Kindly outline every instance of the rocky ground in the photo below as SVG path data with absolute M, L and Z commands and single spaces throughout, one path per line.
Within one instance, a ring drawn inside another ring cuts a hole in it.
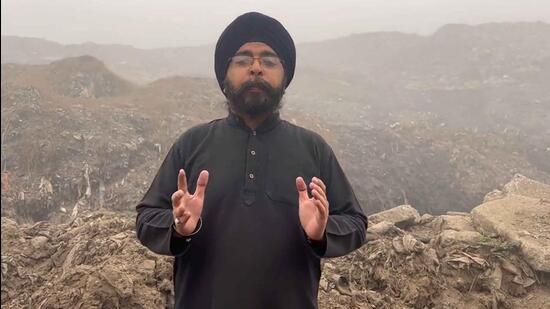
M 550 299 L 550 187 L 518 175 L 501 190 L 494 191 L 487 195 L 485 203 L 473 209 L 471 213 L 451 212 L 441 216 L 421 215 L 411 205 L 403 205 L 369 216 L 371 224 L 367 233 L 368 243 L 348 256 L 323 260 L 319 296 L 319 308 L 549 308 Z M 2 307 L 11 308 L 173 308 L 172 259 L 152 253 L 137 241 L 134 230 L 135 218 L 133 214 L 107 211 L 86 211 L 68 217 L 66 222 L 58 224 L 42 221 L 32 224 L 21 224 L 2 216 Z M 502 215 L 498 217 L 485 216 L 487 212 Z
M 349 256 L 324 261 L 324 272 L 319 300 L 322 307 L 327 308 L 547 308 L 550 304 L 550 214 L 550 186 L 535 182 L 518 174 L 501 191 L 496 190 L 487 195 L 486 202 L 473 209 L 471 213 L 453 212 L 440 216 L 420 215 L 410 205 L 401 206 L 370 216 L 371 225 L 368 232 L 369 243 Z

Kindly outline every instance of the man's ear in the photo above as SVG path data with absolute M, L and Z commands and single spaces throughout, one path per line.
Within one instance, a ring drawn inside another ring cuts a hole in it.
M 227 75 L 222 84 L 222 93 L 225 95 L 227 95 L 227 86 L 228 88 L 227 83 L 228 83 L 227 79 Z

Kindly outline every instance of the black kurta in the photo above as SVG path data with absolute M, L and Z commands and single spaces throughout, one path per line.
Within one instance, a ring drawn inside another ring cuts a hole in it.
M 223 308 L 280 308 L 291 309 L 317 308 L 317 298 L 320 275 L 320 258 L 342 256 L 360 247 L 364 244 L 367 219 L 331 148 L 318 134 L 280 119 L 278 114 L 273 115 L 253 132 L 235 115 L 230 113 L 228 117 L 193 127 L 185 132 L 172 146 L 145 196 L 137 207 L 137 236 L 143 245 L 156 253 L 175 256 L 174 277 L 176 308 L 190 309 Z M 177 189 L 177 174 L 182 167 L 186 171 L 189 193 L 194 192 L 198 175 L 202 169 L 209 170 L 210 177 L 205 193 L 201 229 L 193 236 L 179 239 L 173 234 L 171 196 Z M 309 243 L 298 219 L 298 194 L 295 183 L 296 176 L 302 176 L 308 186 L 313 176 L 320 178 L 326 185 L 329 204 L 329 215 L 324 242 Z

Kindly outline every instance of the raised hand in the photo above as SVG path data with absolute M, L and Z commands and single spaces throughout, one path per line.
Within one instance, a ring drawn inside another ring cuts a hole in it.
M 313 197 L 309 197 L 306 184 L 302 177 L 297 177 L 296 182 L 296 186 L 298 191 L 299 207 L 299 216 L 301 224 L 308 237 L 313 240 L 319 241 L 323 238 L 328 219 L 329 211 L 329 204 L 326 195 L 326 187 L 320 178 L 313 177 L 310 187 L 311 188 Z
M 176 223 L 176 232 L 183 236 L 189 235 L 194 231 L 196 227 L 202 212 L 204 199 L 205 189 L 208 182 L 209 175 L 208 171 L 204 170 L 198 175 L 197 186 L 194 194 L 192 196 L 187 190 L 187 183 L 185 171 L 181 169 L 178 175 L 178 190 L 172 194 L 171 201 L 172 199 L 173 213 L 174 219 Z

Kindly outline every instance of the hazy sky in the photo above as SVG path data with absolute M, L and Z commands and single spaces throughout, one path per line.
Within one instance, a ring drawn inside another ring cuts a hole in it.
M 43 38 L 63 43 L 79 43 L 86 42 L 127 44 L 144 48 L 193 45 L 214 43 L 227 24 L 237 16 L 248 11 L 259 11 L 279 19 L 289 30 L 296 42 L 313 41 L 370 31 L 400 31 L 430 34 L 443 24 L 450 23 L 480 24 L 485 22 L 520 21 L 539 21 L 550 22 L 550 0 L 365 0 L 359 1 L 339 0 L 282 0 L 274 1 L 155 0 L 1 0 L 1 32 L 5 34 Z

